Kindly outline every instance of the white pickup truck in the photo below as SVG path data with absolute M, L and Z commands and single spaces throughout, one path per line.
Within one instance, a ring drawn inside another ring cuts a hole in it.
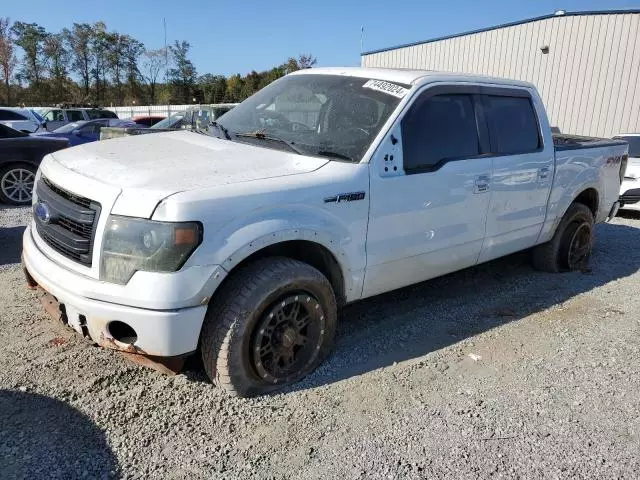
M 620 191 L 620 209 L 640 211 L 640 132 L 633 134 L 621 134 L 614 137 L 614 139 L 624 140 L 629 143 L 628 161 L 626 170 Z
M 49 312 L 99 345 L 176 368 L 183 357 L 199 351 L 210 379 L 238 396 L 258 395 L 298 380 L 319 366 L 331 350 L 341 305 L 452 272 L 532 247 L 534 266 L 552 272 L 580 269 L 590 257 L 594 224 L 615 216 L 628 145 L 622 141 L 552 135 L 541 100 L 533 85 L 517 81 L 422 71 L 348 68 L 303 70 L 274 82 L 213 123 L 209 135 L 185 131 L 96 142 L 47 155 L 37 175 L 31 224 L 24 234 L 23 259 L 28 285 L 48 292 L 42 297 Z

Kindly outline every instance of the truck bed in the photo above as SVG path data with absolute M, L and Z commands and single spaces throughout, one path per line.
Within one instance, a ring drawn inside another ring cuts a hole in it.
M 553 137 L 554 146 L 556 151 L 570 150 L 575 149 L 594 148 L 607 147 L 621 145 L 625 145 L 626 142 L 622 140 L 599 138 L 567 134 L 555 133 Z

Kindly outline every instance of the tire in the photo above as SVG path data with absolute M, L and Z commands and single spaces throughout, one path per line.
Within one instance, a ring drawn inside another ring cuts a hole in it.
M 335 296 L 329 281 L 316 269 L 307 264 L 287 258 L 269 257 L 257 261 L 232 274 L 225 282 L 210 304 L 200 337 L 200 346 L 205 371 L 214 384 L 224 388 L 234 396 L 249 397 L 264 394 L 297 382 L 316 368 L 326 359 L 333 345 L 337 321 L 337 309 Z
M 27 205 L 31 203 L 37 167 L 27 163 L 14 163 L 0 167 L 0 202 L 15 205 Z
M 539 270 L 556 273 L 563 272 L 581 270 L 587 267 L 593 244 L 593 236 L 594 218 L 590 209 L 582 203 L 572 203 L 568 209 L 557 228 L 551 241 L 534 248 L 532 258 L 534 267 Z

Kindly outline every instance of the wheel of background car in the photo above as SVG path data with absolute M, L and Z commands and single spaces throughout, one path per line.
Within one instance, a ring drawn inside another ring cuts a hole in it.
M 336 299 L 330 283 L 318 270 L 305 263 L 286 258 L 269 257 L 255 262 L 232 274 L 210 305 L 201 334 L 200 343 L 204 367 L 212 381 L 237 396 L 248 397 L 266 393 L 298 381 L 322 363 L 330 351 L 335 334 L 337 319 Z
M 0 168 L 0 201 L 14 205 L 27 205 L 31 203 L 35 176 L 37 170 L 35 166 L 24 163 L 16 163 Z

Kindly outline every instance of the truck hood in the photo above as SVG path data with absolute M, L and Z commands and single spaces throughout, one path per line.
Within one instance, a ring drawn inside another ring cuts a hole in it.
M 112 211 L 130 216 L 148 216 L 161 200 L 172 194 L 193 189 L 210 188 L 236 183 L 311 172 L 325 165 L 329 160 L 312 157 L 210 137 L 191 132 L 179 131 L 113 139 L 86 144 L 54 153 L 51 158 L 66 169 L 112 187 L 119 187 L 121 192 Z

